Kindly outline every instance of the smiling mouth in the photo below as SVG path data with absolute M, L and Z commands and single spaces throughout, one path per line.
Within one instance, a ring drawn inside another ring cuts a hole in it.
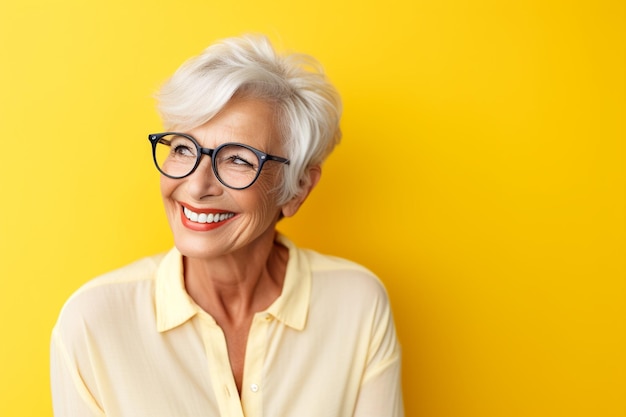
M 194 212 L 186 207 L 183 207 L 183 213 L 186 218 L 191 222 L 204 224 L 217 223 L 227 220 L 233 217 L 236 214 L 231 212 L 217 213 L 198 213 Z

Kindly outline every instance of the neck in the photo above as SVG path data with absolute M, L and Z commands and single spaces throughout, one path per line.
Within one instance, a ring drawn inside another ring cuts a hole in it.
M 185 286 L 192 299 L 204 310 L 213 316 L 220 325 L 227 324 L 236 326 L 248 322 L 255 313 L 266 309 L 281 294 L 288 256 L 287 248 L 275 242 L 275 232 L 272 230 L 244 248 L 219 258 L 203 259 L 184 257 Z

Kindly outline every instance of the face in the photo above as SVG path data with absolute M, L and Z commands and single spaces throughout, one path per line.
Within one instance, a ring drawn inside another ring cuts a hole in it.
M 173 233 L 176 246 L 183 255 L 192 258 L 209 258 L 253 250 L 257 244 L 265 244 L 273 238 L 275 225 L 283 208 L 277 205 L 278 192 L 276 188 L 279 183 L 282 164 L 270 161 L 265 163 L 258 179 L 252 186 L 243 190 L 233 190 L 221 184 L 212 172 L 210 156 L 204 155 L 196 170 L 189 176 L 182 179 L 171 179 L 161 175 L 161 191 L 168 220 Z M 204 125 L 186 132 L 195 138 L 203 148 L 215 148 L 224 142 L 236 142 L 246 144 L 269 154 L 285 156 L 280 144 L 274 122 L 273 107 L 262 101 L 249 99 L 233 100 L 215 117 Z

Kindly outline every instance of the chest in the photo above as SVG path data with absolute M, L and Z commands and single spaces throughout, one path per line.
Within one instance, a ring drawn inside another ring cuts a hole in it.
M 107 370 L 116 382 L 102 387 L 101 401 L 106 404 L 112 415 L 140 417 L 144 416 L 213 416 L 254 417 L 284 415 L 297 415 L 302 417 L 337 416 L 351 415 L 365 362 L 365 352 L 358 347 L 358 341 L 349 331 L 337 329 L 319 335 L 292 329 L 271 317 L 262 315 L 254 318 L 247 332 L 232 332 L 223 329 L 215 323 L 196 317 L 184 324 L 165 333 L 155 334 L 153 340 L 135 340 L 127 346 L 125 358 L 107 358 L 106 362 L 112 364 Z M 120 398 L 132 399 L 133 409 L 120 402 Z M 149 346 L 153 347 L 149 352 L 141 347 Z
M 234 380 L 238 393 L 241 393 L 244 371 L 246 350 L 249 332 L 250 332 L 250 324 L 240 326 L 230 326 L 224 325 L 220 326 L 222 330 L 228 361 L 230 365 Z M 215 336 L 219 338 L 219 334 Z

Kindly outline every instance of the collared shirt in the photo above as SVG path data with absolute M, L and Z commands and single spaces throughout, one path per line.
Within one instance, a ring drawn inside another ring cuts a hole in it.
M 80 289 L 67 301 L 52 332 L 51 353 L 51 378 L 55 417 L 89 417 L 93 416 L 162 417 L 292 417 L 403 416 L 400 376 L 400 351 L 386 292 L 377 278 L 365 268 L 348 261 L 297 248 L 280 234 L 277 239 L 290 250 L 282 294 L 264 311 L 255 314 L 248 336 L 241 393 L 237 389 L 230 365 L 224 334 L 213 318 L 194 303 L 185 290 L 181 254 L 175 249 L 164 255 L 144 259 L 91 281 Z

